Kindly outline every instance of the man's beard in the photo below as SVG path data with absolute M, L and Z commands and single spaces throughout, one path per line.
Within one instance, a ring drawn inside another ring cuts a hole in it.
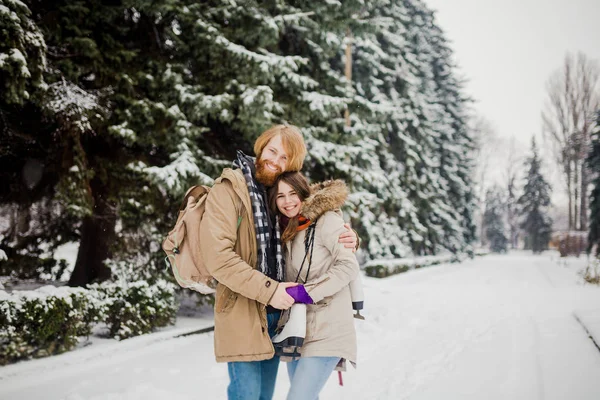
M 267 187 L 271 187 L 275 182 L 277 178 L 283 171 L 277 167 L 277 172 L 272 171 L 266 167 L 264 160 L 256 160 L 256 178 L 258 182 Z

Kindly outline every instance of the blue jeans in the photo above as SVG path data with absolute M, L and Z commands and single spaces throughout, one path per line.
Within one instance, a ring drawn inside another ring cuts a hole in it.
M 271 400 L 273 396 L 279 364 L 279 357 L 275 356 L 268 360 L 244 362 L 227 362 L 230 381 L 227 391 L 228 400 Z M 280 313 L 269 313 L 267 316 L 268 330 L 270 337 L 274 337 Z
M 317 400 L 318 396 L 340 359 L 339 357 L 302 357 L 299 359 L 288 363 L 288 373 L 290 381 L 290 389 L 288 393 L 287 400 Z

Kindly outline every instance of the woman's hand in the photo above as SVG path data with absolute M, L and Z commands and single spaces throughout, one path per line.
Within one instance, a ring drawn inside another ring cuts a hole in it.
M 298 283 L 290 282 L 280 282 L 275 292 L 268 303 L 276 309 L 285 310 L 291 307 L 294 303 L 294 298 L 289 295 L 286 291 L 286 288 L 296 286 L 298 285 Z

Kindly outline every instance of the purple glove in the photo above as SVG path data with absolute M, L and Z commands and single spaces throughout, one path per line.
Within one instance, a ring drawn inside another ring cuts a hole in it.
M 294 299 L 296 303 L 313 304 L 313 300 L 307 292 L 304 286 L 300 284 L 300 285 L 289 287 L 286 288 L 286 292 Z

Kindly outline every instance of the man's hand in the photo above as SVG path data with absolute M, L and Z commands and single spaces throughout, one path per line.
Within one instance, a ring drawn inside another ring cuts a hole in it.
M 289 282 L 279 282 L 278 286 L 269 303 L 272 306 L 277 309 L 284 310 L 290 308 L 294 303 L 294 299 L 286 291 L 287 287 L 297 286 L 299 283 Z
M 358 240 L 355 232 L 351 229 L 349 224 L 347 223 L 343 225 L 348 231 L 344 232 L 340 234 L 338 242 L 344 244 L 344 247 L 349 248 L 351 248 L 355 253 L 356 249 Z

